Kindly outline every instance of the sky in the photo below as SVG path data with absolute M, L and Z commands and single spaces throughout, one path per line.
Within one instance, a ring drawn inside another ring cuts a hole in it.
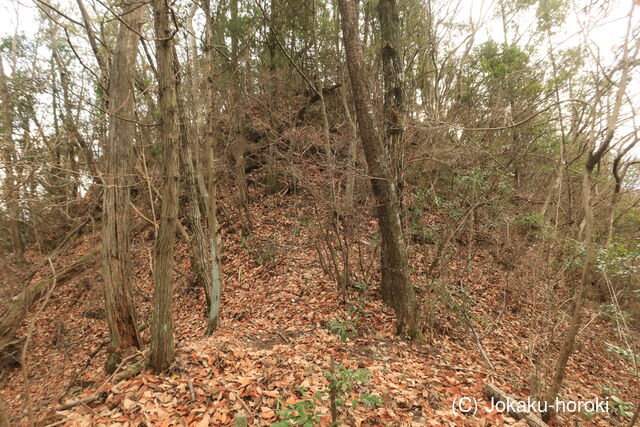
M 34 34 L 39 29 L 36 21 L 37 9 L 33 0 L 0 0 L 0 36 L 13 35 L 16 31 L 28 34 Z M 609 22 L 591 30 L 589 35 L 600 47 L 603 52 L 610 51 L 613 46 L 621 41 L 625 32 L 624 17 L 628 10 L 629 0 L 624 1 L 619 0 Z M 459 16 L 466 21 L 471 13 L 476 20 L 489 8 L 496 5 L 497 1 L 467 0 L 462 0 Z M 572 44 L 578 41 L 575 36 L 580 30 L 579 20 L 585 19 L 571 14 L 563 26 L 563 30 L 556 36 L 556 41 L 565 40 L 565 44 Z M 479 34 L 480 40 L 492 38 L 499 41 L 504 39 L 502 27 L 498 21 L 491 21 Z M 76 5 L 72 0 L 57 0 L 50 3 L 72 7 Z M 532 15 L 524 19 L 522 26 L 526 26 L 536 17 Z M 636 17 L 640 16 L 640 11 L 635 13 Z
M 39 30 L 36 22 L 37 12 L 36 7 L 32 1 L 28 0 L 2 0 L 0 3 L 0 36 L 14 35 L 16 31 L 28 34 L 35 34 Z

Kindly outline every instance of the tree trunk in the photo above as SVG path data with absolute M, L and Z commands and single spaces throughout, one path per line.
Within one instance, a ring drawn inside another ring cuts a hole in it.
M 584 216 L 583 223 L 583 239 L 585 250 L 581 280 L 576 294 L 573 312 L 567 332 L 557 360 L 552 381 L 545 397 L 549 407 L 553 404 L 561 388 L 566 372 L 567 363 L 573 351 L 577 335 L 582 323 L 582 318 L 588 290 L 591 284 L 592 269 L 595 263 L 595 248 L 593 235 L 594 219 L 592 200 L 592 174 L 595 167 L 609 149 L 616 130 L 623 99 L 629 78 L 630 63 L 636 58 L 629 58 L 629 38 L 632 31 L 632 15 L 634 4 L 632 4 L 631 9 L 628 15 L 627 30 L 623 47 L 623 57 L 621 63 L 622 68 L 620 82 L 618 86 L 614 105 L 606 120 L 606 131 L 603 139 L 600 144 L 596 146 L 595 136 L 588 140 L 588 156 L 586 161 L 582 187 Z M 553 415 L 553 410 L 543 414 L 543 419 L 547 422 Z M 640 45 L 640 40 L 638 40 L 634 54 L 638 52 Z
M 18 184 L 15 179 L 13 161 L 13 157 L 15 154 L 15 148 L 13 138 L 13 128 L 11 104 L 11 97 L 7 81 L 8 79 L 4 72 L 2 57 L 0 55 L 0 96 L 2 103 L 2 115 L 3 119 L 2 126 L 4 131 L 2 145 L 2 160 L 5 170 L 3 186 L 4 192 L 4 200 L 6 204 L 9 218 L 8 223 L 10 233 L 16 259 L 20 262 L 24 262 L 24 245 L 20 231 L 19 223 L 20 211 Z
M 561 133 L 559 157 L 556 174 L 557 172 L 556 180 L 553 187 L 555 189 L 556 201 L 556 207 L 554 223 L 555 227 L 558 227 L 562 192 L 562 185 L 564 177 L 564 171 L 566 168 L 566 157 L 565 153 L 566 135 L 565 128 L 563 120 L 562 105 L 560 101 L 560 90 L 556 80 L 554 87 L 555 100 L 557 104 L 558 120 Z M 551 34 L 548 30 L 547 37 L 549 44 L 549 55 L 552 65 L 553 75 L 557 77 L 558 73 L 557 66 L 551 42 Z M 546 198 L 541 211 L 541 216 L 546 216 L 554 191 L 550 191 Z M 574 126 L 573 134 L 577 137 L 578 131 L 577 126 Z M 572 142 L 575 142 L 575 138 L 572 138 Z
M 210 174 L 209 179 L 209 209 L 208 216 L 209 238 L 209 243 L 211 258 L 211 271 L 212 285 L 208 303 L 209 307 L 208 317 L 210 322 L 208 332 L 211 332 L 219 327 L 219 316 L 221 295 L 222 277 L 220 257 L 221 251 L 221 237 L 217 217 L 217 181 L 214 152 L 213 146 L 211 144 L 209 151 Z
M 209 311 L 208 318 L 214 321 L 209 324 L 211 331 L 219 326 L 219 318 L 222 278 L 220 266 L 221 242 L 221 237 L 217 217 L 217 174 L 215 145 L 216 147 L 214 117 L 216 109 L 213 80 L 215 73 L 213 50 L 209 49 L 207 53 L 206 80 L 207 126 L 205 131 L 206 135 L 208 176 L 208 193 L 209 199 L 207 204 L 208 210 L 207 214 L 209 237 L 209 246 L 211 258 L 211 270 L 212 286 L 208 304 Z M 209 0 L 204 1 L 207 24 L 205 35 L 211 44 L 215 42 L 215 34 L 213 30 L 213 21 L 210 10 Z
M 606 238 L 605 247 L 609 247 L 613 240 L 613 232 L 615 220 L 615 216 L 617 208 L 620 202 L 621 198 L 622 179 L 624 178 L 624 174 L 617 175 L 617 173 L 614 177 L 615 180 L 614 191 L 609 209 L 608 217 L 606 227 Z
M 623 182 L 629 167 L 635 164 L 639 164 L 640 160 L 636 160 L 625 163 L 623 160 L 624 156 L 638 143 L 639 139 L 635 139 L 618 153 L 613 163 L 612 172 L 614 179 L 614 189 L 609 210 L 606 228 L 606 238 L 605 247 L 609 247 L 613 240 L 613 231 L 615 223 L 615 218 L 617 209 L 622 197 L 621 191 Z
M 167 369 L 174 360 L 173 313 L 173 280 L 172 275 L 177 217 L 178 213 L 176 152 L 178 132 L 177 125 L 177 103 L 173 49 L 173 35 L 170 29 L 168 4 L 163 0 L 153 0 L 153 5 L 159 92 L 158 98 L 161 115 L 161 134 L 163 150 L 163 164 L 164 180 L 162 194 L 161 221 L 155 248 L 154 267 L 154 307 L 151 330 L 151 350 L 149 356 L 149 366 L 157 372 Z
M 98 172 L 95 163 L 93 152 L 91 148 L 81 134 L 75 121 L 73 115 L 73 108 L 71 100 L 68 75 L 68 71 L 61 59 L 56 48 L 52 48 L 52 52 L 54 60 L 58 68 L 59 77 L 62 88 L 64 113 L 63 120 L 63 125 L 65 130 L 72 139 L 67 141 L 70 151 L 76 144 L 81 149 L 85 158 L 86 165 L 93 181 L 98 183 Z M 137 42 L 134 50 L 137 52 Z M 75 144 L 71 141 L 75 140 Z
M 403 138 L 404 132 L 404 94 L 402 77 L 403 69 L 400 53 L 401 35 L 400 21 L 397 9 L 396 0 L 380 0 L 377 6 L 380 22 L 382 47 L 381 52 L 383 71 L 384 95 L 384 142 L 389 158 L 389 162 L 396 189 L 399 204 L 402 210 L 402 197 L 404 182 L 403 174 L 404 160 Z
M 330 177 L 331 193 L 331 201 L 334 205 L 336 201 L 336 186 L 335 182 L 336 166 L 335 158 L 331 144 L 329 123 L 324 95 L 324 83 L 321 74 L 320 58 L 318 49 L 317 20 L 317 1 L 313 0 L 313 25 L 312 29 L 313 41 L 313 47 L 316 58 L 315 70 L 316 74 L 316 82 L 314 86 L 319 98 L 321 115 L 323 124 L 323 131 L 325 150 L 325 154 Z
M 135 110 L 133 90 L 133 82 L 139 36 L 128 28 L 140 29 L 145 9 L 140 3 L 132 1 L 124 5 L 123 22 L 120 26 L 110 74 L 111 78 L 109 100 L 110 111 L 108 137 L 106 151 L 106 167 L 104 179 L 105 185 L 103 211 L 103 255 L 104 289 L 107 319 L 110 330 L 112 347 L 117 351 L 131 346 L 140 347 L 141 341 L 137 325 L 137 318 L 132 294 L 130 237 L 130 200 L 131 172 L 133 168 L 133 142 L 135 131 Z
M 346 73 L 342 73 L 341 100 L 342 104 L 349 127 L 350 132 L 349 136 L 348 155 L 347 174 L 345 187 L 344 206 L 347 210 L 353 209 L 355 194 L 356 163 L 357 151 L 357 128 L 355 123 L 352 118 L 347 96 L 348 90 L 348 85 L 345 83 L 347 78 Z
M 381 55 L 383 70 L 383 87 L 384 95 L 383 109 L 384 114 L 383 141 L 385 152 L 388 157 L 394 191 L 399 209 L 401 225 L 403 221 L 402 211 L 403 207 L 403 177 L 402 173 L 403 163 L 403 149 L 402 145 L 404 121 L 404 104 L 402 82 L 401 78 L 402 72 L 402 66 L 399 52 L 400 38 L 401 34 L 398 13 L 396 9 L 396 0 L 379 0 L 377 7 L 380 22 L 381 40 L 382 44 Z M 385 302 L 393 306 L 393 291 L 392 286 L 383 286 L 382 295 Z M 388 265 L 389 261 L 384 259 L 389 255 L 389 251 L 383 250 L 381 254 L 383 265 Z
M 80 10 L 82 18 L 83 26 L 87 35 L 88 40 L 101 72 L 101 77 L 98 81 L 98 83 L 102 88 L 104 93 L 108 93 L 109 83 L 109 74 L 107 68 L 107 63 L 99 48 L 97 40 L 91 24 L 91 19 L 82 1 L 83 0 L 76 0 Z M 105 96 L 100 96 L 103 101 Z
M 383 142 L 375 120 L 369 80 L 367 76 L 362 48 L 357 31 L 356 9 L 353 0 L 340 0 L 339 4 L 342 17 L 342 29 L 346 56 L 360 133 L 370 176 L 373 193 L 377 202 L 377 216 L 382 244 L 382 290 L 387 299 L 396 312 L 397 330 L 398 334 L 415 339 L 423 339 L 419 323 L 419 310 L 414 292 L 410 281 L 406 247 L 402 231 L 399 209 L 391 171 L 384 150 Z
M 199 203 L 197 184 L 194 169 L 192 153 L 185 124 L 184 110 L 181 106 L 180 129 L 180 155 L 184 177 L 184 183 L 186 187 L 188 200 L 188 208 L 186 212 L 186 217 L 188 225 L 193 235 L 189 242 L 192 255 L 192 259 L 194 263 L 193 268 L 198 282 L 202 284 L 205 291 L 207 306 L 207 315 L 208 319 L 207 328 L 207 333 L 211 333 L 217 326 L 217 314 L 213 319 L 211 316 L 211 308 L 213 289 L 212 271 L 208 256 L 208 240 L 205 236 L 201 221 L 201 213 Z M 179 98 L 179 90 L 177 94 Z
M 570 356 L 573 351 L 576 337 L 581 326 L 588 288 L 591 282 L 592 270 L 595 260 L 595 248 L 593 240 L 593 225 L 594 221 L 591 200 L 592 172 L 593 168 L 587 168 L 584 174 L 582 186 L 583 200 L 583 208 L 585 217 L 584 224 L 584 234 L 585 254 L 583 264 L 581 280 L 576 293 L 572 316 L 556 364 L 551 386 L 548 391 L 546 397 L 547 407 L 551 407 L 554 403 L 562 386 L 566 371 L 566 367 Z M 550 411 L 543 414 L 543 420 L 548 421 L 554 412 Z

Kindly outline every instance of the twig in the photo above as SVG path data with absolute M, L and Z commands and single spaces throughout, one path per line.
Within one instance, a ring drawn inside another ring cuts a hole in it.
M 477 373 L 489 376 L 494 376 L 501 377 L 503 376 L 498 375 L 494 372 L 483 370 L 468 368 L 454 366 L 446 364 L 432 364 L 430 365 L 438 368 L 447 369 L 454 371 L 468 372 Z
M 332 378 L 331 383 L 329 388 L 330 400 L 330 406 L 332 421 L 333 424 L 337 425 L 338 412 L 337 407 L 337 391 L 335 381 L 336 371 L 335 364 L 335 360 L 333 356 L 331 356 L 330 361 L 330 370 Z
M 251 410 L 246 404 L 242 398 L 238 399 L 238 400 L 246 411 L 247 411 L 251 418 L 255 421 L 257 421 L 256 417 Z M 222 386 L 226 388 L 227 387 L 227 383 L 218 379 L 218 381 Z M 265 411 L 258 414 L 257 415 L 259 416 L 265 413 L 271 412 L 273 410 L 268 410 L 270 411 Z
M 93 359 L 100 351 L 105 345 L 109 344 L 109 341 L 102 341 L 99 345 L 89 356 L 82 369 L 76 372 L 74 376 L 69 383 L 62 394 L 57 400 L 59 403 L 67 395 L 73 384 L 76 380 L 82 371 L 83 372 L 88 367 Z
M 154 228 L 155 231 L 157 228 L 157 224 L 152 220 L 145 215 L 131 202 L 130 203 L 130 204 L 136 214 L 148 223 L 152 225 Z
M 187 384 L 190 392 L 190 395 L 193 402 L 194 400 L 195 402 L 196 398 L 193 386 L 193 383 L 190 379 Z
M 276 333 L 285 343 L 289 344 L 290 342 L 290 340 L 285 336 L 281 333 L 276 331 Z
M 481 341 L 472 324 L 468 316 L 467 315 L 466 310 L 463 309 L 462 312 L 464 320 L 476 343 L 484 360 L 485 360 L 490 369 L 495 372 L 495 369 L 484 348 Z M 463 293 L 466 293 L 462 281 L 459 281 L 460 286 Z
M 57 406 L 52 409 L 55 411 L 62 411 L 76 406 L 82 404 L 86 403 L 91 402 L 98 399 L 102 394 L 102 390 L 116 375 L 119 372 L 126 362 L 143 353 L 139 351 L 123 359 L 115 370 L 102 384 L 96 391 L 93 395 L 63 404 Z
M 55 411 L 61 411 L 65 410 L 70 409 L 78 405 L 83 404 L 89 403 L 96 400 L 101 397 L 101 393 L 96 393 L 96 394 L 80 399 L 62 404 L 55 407 L 54 408 Z

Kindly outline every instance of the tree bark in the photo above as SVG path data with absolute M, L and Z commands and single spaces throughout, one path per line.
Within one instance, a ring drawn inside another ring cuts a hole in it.
M 341 101 L 349 127 L 349 136 L 348 155 L 347 174 L 345 187 L 344 206 L 347 210 L 353 210 L 355 194 L 356 165 L 358 136 L 357 133 L 357 127 L 352 117 L 348 101 L 347 94 L 349 89 L 346 83 L 347 76 L 343 72 L 341 72 L 343 83 L 341 89 Z
M 223 280 L 220 257 L 221 251 L 221 236 L 217 216 L 217 188 L 216 161 L 212 144 L 209 149 L 209 154 L 208 159 L 210 172 L 208 193 L 209 197 L 208 227 L 209 231 L 209 245 L 211 261 L 211 276 L 212 280 L 211 289 L 208 302 L 209 333 L 216 329 L 219 325 L 219 318 L 221 295 L 221 289 Z
M 2 156 L 5 172 L 3 187 L 4 191 L 4 200 L 7 206 L 8 216 L 8 224 L 14 251 L 14 255 L 19 262 L 24 262 L 24 245 L 21 234 L 19 224 L 20 210 L 18 184 L 15 178 L 13 160 L 15 153 L 15 148 L 13 138 L 13 125 L 11 103 L 11 97 L 8 84 L 8 79 L 4 71 L 2 56 L 0 56 L 0 96 L 2 103 L 3 131 Z
M 622 197 L 622 185 L 628 169 L 632 165 L 640 163 L 639 159 L 625 163 L 623 160 L 624 156 L 636 145 L 639 140 L 635 139 L 618 153 L 613 162 L 612 170 L 612 174 L 614 178 L 614 189 L 609 210 L 606 228 L 606 238 L 605 247 L 609 247 L 613 240 L 613 233 L 615 222 L 615 217 L 617 209 Z
M 376 124 L 369 81 L 367 75 L 362 47 L 357 30 L 356 9 L 353 0 L 340 0 L 339 4 L 342 17 L 342 29 L 346 56 L 360 133 L 370 176 L 370 180 L 377 205 L 376 211 L 382 244 L 382 286 L 383 294 L 396 312 L 397 334 L 415 339 L 423 339 L 419 321 L 419 309 L 410 279 L 406 248 L 401 226 L 400 211 L 396 195 L 393 176 L 388 163 L 379 129 Z
M 547 407 L 553 404 L 562 386 L 565 377 L 567 364 L 575 345 L 575 341 L 581 325 L 588 288 L 591 281 L 592 269 L 595 262 L 595 249 L 593 241 L 593 208 L 591 204 L 592 168 L 586 170 L 583 177 L 582 189 L 583 199 L 583 208 L 585 217 L 584 224 L 584 235 L 585 253 L 580 284 L 575 297 L 573 312 L 567 332 L 557 360 L 551 385 L 546 396 Z M 548 421 L 552 416 L 554 412 L 550 411 L 542 415 L 543 420 Z
M 128 28 L 140 28 L 144 13 L 144 7 L 136 1 L 130 1 L 123 6 L 123 22 L 120 26 L 110 74 L 112 78 L 109 88 L 109 99 L 110 113 L 106 156 L 105 185 L 103 211 L 103 255 L 104 289 L 106 311 L 111 337 L 111 345 L 115 351 L 132 346 L 140 347 L 141 343 L 132 293 L 131 272 L 130 229 L 130 202 L 131 172 L 133 168 L 133 142 L 135 131 L 135 109 L 133 89 L 133 82 L 139 36 Z
M 174 360 L 173 313 L 173 280 L 172 275 L 176 228 L 178 210 L 177 183 L 178 179 L 176 155 L 178 132 L 176 115 L 178 107 L 177 101 L 173 47 L 173 36 L 169 22 L 169 8 L 165 0 L 153 0 L 153 5 L 159 92 L 158 98 L 161 114 L 161 134 L 163 150 L 163 162 L 164 182 L 162 192 L 161 220 L 155 248 L 154 267 L 154 307 L 151 330 L 151 350 L 149 356 L 149 366 L 157 372 L 167 369 Z
M 380 21 L 382 47 L 381 52 L 383 71 L 384 99 L 384 139 L 385 147 L 389 155 L 389 160 L 399 203 L 402 207 L 402 197 L 404 182 L 403 176 L 404 154 L 403 144 L 404 128 L 404 92 L 402 75 L 403 69 L 400 53 L 401 35 L 400 21 L 397 9 L 396 0 L 379 0 L 377 7 Z
M 221 238 L 217 215 L 217 169 L 216 147 L 214 118 L 216 103 L 215 105 L 214 85 L 215 65 L 212 48 L 207 51 L 206 81 L 207 125 L 206 130 L 207 164 L 209 173 L 208 178 L 208 192 L 207 214 L 209 245 L 211 260 L 211 270 L 212 286 L 208 304 L 208 316 L 211 322 L 208 326 L 213 330 L 219 326 L 219 318 L 222 278 L 220 266 Z M 204 1 L 207 26 L 205 34 L 207 40 L 211 43 L 215 43 L 215 34 L 213 30 L 213 18 L 211 14 L 209 0 Z
M 196 178 L 194 170 L 192 151 L 188 138 L 185 123 L 184 112 L 183 108 L 180 108 L 181 112 L 180 125 L 180 156 L 188 200 L 188 207 L 186 213 L 186 217 L 188 225 L 192 233 L 192 237 L 189 242 L 190 248 L 192 253 L 193 267 L 197 281 L 202 284 L 205 291 L 207 308 L 207 333 L 210 333 L 217 328 L 217 312 L 214 316 L 211 310 L 213 290 L 213 272 L 211 264 L 208 258 L 208 240 L 205 236 L 201 221 L 202 215 L 201 215 Z
M 384 120 L 383 133 L 384 149 L 388 157 L 392 182 L 399 210 L 401 225 L 403 221 L 402 211 L 403 207 L 403 149 L 404 105 L 402 81 L 402 67 L 399 50 L 401 32 L 396 0 L 379 0 L 377 7 L 378 16 L 380 21 L 380 31 L 382 47 L 380 55 L 382 60 L 384 101 L 383 106 Z M 382 295 L 385 302 L 393 306 L 393 291 L 392 286 L 383 286 Z M 389 256 L 389 251 L 382 251 L 382 265 L 389 264 L 385 257 Z
M 622 180 L 624 179 L 624 175 L 626 171 L 626 167 L 621 173 L 617 172 L 614 168 L 614 181 L 615 179 L 614 189 L 609 210 L 606 227 L 606 238 L 605 247 L 609 247 L 613 241 L 613 232 L 615 220 L 615 215 L 616 211 L 621 199 Z

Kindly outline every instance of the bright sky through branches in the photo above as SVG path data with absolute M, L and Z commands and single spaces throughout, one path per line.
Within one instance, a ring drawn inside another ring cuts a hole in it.
M 578 0 L 574 3 L 570 3 L 568 16 L 562 25 L 554 29 L 552 40 L 556 50 L 566 49 L 587 41 L 595 48 L 594 53 L 600 56 L 604 67 L 610 67 L 620 61 L 612 55 L 623 43 L 626 26 L 626 17 L 630 5 L 629 1 L 635 1 L 637 5 L 639 0 L 614 1 L 606 16 L 600 19 L 575 12 L 575 10 L 583 10 L 581 4 L 586 2 Z M 501 42 L 505 41 L 503 26 L 499 16 L 499 1 L 461 0 L 457 3 L 448 4 L 454 11 L 453 20 L 460 24 L 468 24 L 470 19 L 480 27 L 475 42 L 476 46 L 489 39 Z M 33 36 L 39 30 L 37 0 L 2 0 L 0 7 L 0 37 L 9 36 L 16 33 L 23 33 L 28 36 Z M 518 30 L 517 44 L 527 43 L 535 35 L 536 19 L 534 6 L 530 11 L 520 14 L 516 23 Z M 80 19 L 75 0 L 49 0 L 72 18 Z M 640 111 L 640 82 L 632 77 L 627 93 Z M 544 60 L 547 54 L 547 46 L 537 46 L 537 60 Z M 637 32 L 640 27 L 640 10 L 636 10 L 634 16 L 634 27 Z M 620 127 L 620 134 L 626 134 L 632 129 L 630 121 Z M 508 31 L 507 41 L 512 43 L 516 37 L 511 27 Z M 623 106 L 623 115 L 630 116 L 630 109 Z M 51 14 L 62 22 L 67 21 L 53 12 Z M 640 146 L 636 150 L 636 156 L 640 156 Z M 596 64 L 590 63 L 590 67 L 595 68 Z

